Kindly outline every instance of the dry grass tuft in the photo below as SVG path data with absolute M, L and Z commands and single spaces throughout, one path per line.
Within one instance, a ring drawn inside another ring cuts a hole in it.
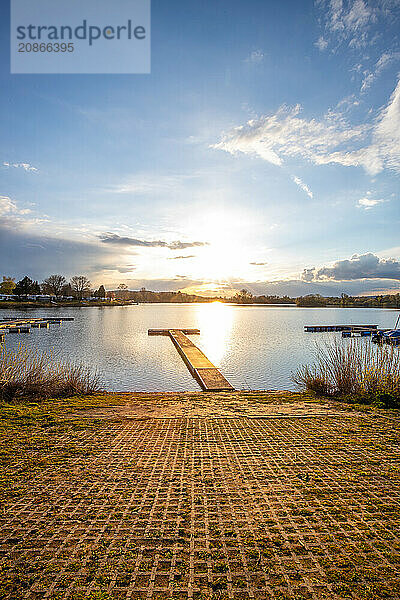
M 292 377 L 297 386 L 323 396 L 338 397 L 350 396 L 361 401 L 375 404 L 379 406 L 400 406 L 400 353 L 395 347 L 386 345 L 375 347 L 370 344 L 365 345 L 355 338 L 346 345 L 337 340 L 322 347 L 318 347 L 315 365 L 302 365 Z
M 4 345 L 0 345 L 0 399 L 9 402 L 16 402 L 24 400 L 39 399 L 60 398 L 92 394 L 100 391 L 99 377 L 97 372 L 83 365 L 55 359 L 53 355 L 44 353 L 28 348 L 22 344 L 15 350 L 8 350 Z

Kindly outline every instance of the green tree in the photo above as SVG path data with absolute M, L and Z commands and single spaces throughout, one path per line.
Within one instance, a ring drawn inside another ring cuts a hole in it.
M 318 294 L 314 295 L 310 294 L 303 297 L 296 298 L 296 302 L 297 306 L 302 307 L 325 307 L 327 304 L 327 299 Z
M 234 296 L 233 300 L 238 303 L 243 304 L 247 304 L 252 302 L 253 296 L 247 289 L 243 288 Z
M 98 298 L 104 299 L 106 296 L 106 291 L 103 285 L 101 285 L 95 293 L 95 296 Z
M 40 287 L 38 292 L 36 292 L 36 286 L 39 287 L 37 282 L 35 282 L 27 276 L 26 276 L 17 283 L 14 289 L 14 294 L 18 296 L 24 296 L 37 293 L 40 293 Z
M 16 287 L 15 278 L 14 278 L 3 276 L 3 280 L 0 284 L 0 293 L 3 294 L 10 295 L 12 294 L 15 287 Z
M 37 280 L 33 282 L 30 294 L 35 295 L 40 295 L 41 293 L 41 288 Z
M 349 297 L 348 294 L 344 293 L 341 293 L 341 305 L 342 307 L 346 307 L 347 306 L 349 301 Z

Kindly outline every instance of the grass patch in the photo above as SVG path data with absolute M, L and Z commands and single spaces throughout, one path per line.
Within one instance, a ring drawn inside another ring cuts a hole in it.
M 399 519 L 395 508 L 399 482 L 398 455 L 398 427 L 395 419 L 361 415 L 354 408 L 345 418 L 315 419 L 182 419 L 109 420 L 78 413 L 80 409 L 144 402 L 167 403 L 174 399 L 190 404 L 199 394 L 102 394 L 34 403 L 0 404 L 0 437 L 3 497 L 3 528 L 0 562 L 0 600 L 38 598 L 84 600 L 118 600 L 150 597 L 159 600 L 188 598 L 190 589 L 195 600 L 218 598 L 248 599 L 252 588 L 256 599 L 266 598 L 272 588 L 277 599 L 349 597 L 358 600 L 398 597 L 398 535 Z M 318 567 L 318 581 L 312 594 L 305 587 L 304 580 L 312 581 Z M 273 401 L 274 395 L 257 391 L 255 401 Z M 251 394 L 234 393 L 247 404 Z M 383 412 L 367 406 L 369 412 L 383 416 Z M 282 402 L 297 395 L 282 395 Z M 214 395 L 223 405 L 226 397 Z M 194 429 L 203 431 L 195 438 Z M 257 519 L 245 518 L 249 513 Z
M 0 504 L 24 493 L 32 478 L 46 471 L 56 469 L 68 471 L 68 460 L 80 456 L 80 432 L 84 430 L 89 432 L 102 426 L 102 422 L 94 420 L 84 422 L 78 419 L 71 420 L 66 418 L 67 414 L 75 410 L 88 409 L 113 404 L 117 405 L 126 403 L 126 397 L 122 395 L 95 395 L 87 397 L 76 397 L 65 400 L 50 400 L 43 403 L 27 403 L 11 404 L 0 401 Z M 88 454 L 89 450 L 85 448 L 84 453 Z M 94 448 L 89 451 L 99 451 Z M 18 462 L 18 469 L 14 467 Z

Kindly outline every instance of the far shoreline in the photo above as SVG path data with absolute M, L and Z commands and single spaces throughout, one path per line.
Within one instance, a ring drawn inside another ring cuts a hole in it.
M 251 307 L 290 307 L 312 309 L 318 308 L 325 309 L 329 308 L 342 309 L 374 309 L 399 310 L 399 307 L 379 305 L 381 306 L 365 306 L 361 305 L 351 306 L 343 306 L 336 304 L 330 304 L 315 306 L 304 306 L 293 303 L 245 303 L 223 302 L 219 299 L 217 300 L 209 300 L 202 302 L 181 302 L 177 301 L 171 302 L 134 302 L 130 301 L 96 302 L 81 302 L 43 303 L 27 301 L 15 302 L 10 302 L 4 301 L 0 302 L 0 310 L 16 310 L 53 309 L 86 308 L 96 307 L 107 308 L 146 305 L 169 305 L 178 304 L 184 306 L 195 304 L 212 304 L 216 301 L 226 305 L 246 308 Z

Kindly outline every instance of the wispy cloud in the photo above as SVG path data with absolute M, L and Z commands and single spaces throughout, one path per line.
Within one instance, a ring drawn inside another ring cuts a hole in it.
M 192 247 L 198 247 L 207 246 L 209 242 L 203 242 L 197 241 L 191 242 L 175 241 L 169 242 L 158 240 L 151 241 L 128 237 L 118 236 L 120 235 L 110 232 L 106 232 L 98 236 L 102 243 L 121 246 L 146 247 L 156 247 L 167 248 L 171 250 L 180 250 Z
M 309 187 L 298 177 L 297 176 L 293 176 L 293 178 L 292 178 L 295 184 L 299 186 L 311 199 L 313 198 L 313 194 Z
M 177 260 L 190 259 L 195 258 L 195 255 L 185 255 L 187 256 L 180 255 L 182 256 L 169 257 L 168 260 Z
M 29 172 L 37 172 L 38 170 L 37 168 L 28 163 L 17 163 L 3 162 L 3 166 L 6 168 L 21 168 L 26 171 Z
M 374 138 L 373 143 L 380 153 L 387 166 L 395 171 L 400 172 L 400 79 L 395 89 L 391 96 L 390 100 L 386 107 L 382 109 L 376 123 L 374 131 Z
M 384 69 L 388 67 L 392 63 L 400 59 L 400 52 L 384 52 L 376 62 L 374 68 L 370 71 L 368 70 L 364 71 L 364 76 L 360 90 L 362 94 L 367 91 L 371 86 Z
M 248 264 L 255 266 L 264 266 L 268 264 L 267 262 L 251 262 Z
M 362 164 L 367 168 L 371 168 L 371 160 L 362 152 L 355 153 L 337 149 L 354 141 L 358 142 L 364 138 L 370 128 L 363 125 L 352 127 L 338 122 L 334 123 L 328 120 L 318 121 L 314 119 L 308 120 L 300 116 L 301 108 L 299 104 L 292 108 L 283 105 L 275 114 L 248 121 L 246 125 L 238 126 L 223 136 L 222 140 L 211 147 L 224 150 L 232 154 L 240 153 L 257 155 L 270 163 L 281 166 L 285 157 L 300 156 L 317 164 L 326 164 L 335 162 L 341 164 Z
M 350 259 L 340 260 L 334 263 L 333 267 L 325 267 L 318 269 L 313 268 L 309 269 L 305 269 L 302 275 L 302 279 L 309 282 L 314 281 L 325 280 L 346 281 L 362 279 L 387 279 L 400 280 L 400 262 L 393 258 L 380 258 L 376 255 L 372 253 L 366 253 L 362 255 L 353 255 Z
M 124 265 L 122 266 L 115 264 L 107 266 L 103 265 L 96 265 L 92 268 L 92 272 L 97 273 L 101 273 L 114 272 L 124 274 L 133 272 L 137 267 L 134 265 Z
M 320 10 L 321 20 L 323 24 L 325 35 L 323 39 L 327 42 L 320 49 L 324 51 L 328 44 L 334 48 L 344 43 L 351 48 L 364 48 L 373 41 L 374 29 L 378 23 L 384 24 L 388 19 L 392 20 L 396 17 L 399 6 L 398 0 L 316 0 L 315 4 Z
M 386 201 L 382 199 L 374 199 L 369 197 L 365 197 L 358 200 L 356 205 L 358 208 L 362 208 L 366 210 L 370 210 L 371 209 L 375 206 L 384 202 Z
M 302 118 L 300 105 L 290 108 L 283 106 L 274 114 L 251 120 L 244 125 L 236 127 L 224 135 L 221 141 L 211 146 L 233 154 L 240 153 L 258 156 L 275 165 L 282 166 L 285 157 L 300 157 L 318 165 L 322 165 L 334 163 L 345 166 L 362 166 L 371 176 L 380 172 L 386 167 L 400 173 L 400 80 L 387 105 L 380 112 L 376 120 L 370 123 L 352 126 L 341 116 L 329 110 L 322 120 Z
M 313 44 L 321 51 L 325 51 L 328 46 L 328 41 L 322 36 L 318 37 L 320 38 Z
M 128 178 L 124 181 L 111 186 L 105 190 L 121 194 L 132 194 L 145 195 L 159 192 L 161 193 L 172 192 L 181 187 L 184 181 L 195 178 L 199 175 L 195 173 L 187 175 L 171 175 L 157 174 L 139 174 Z
M 265 56 L 264 52 L 260 49 L 259 49 L 252 51 L 249 56 L 245 59 L 245 62 L 253 64 L 261 64 L 264 60 Z

